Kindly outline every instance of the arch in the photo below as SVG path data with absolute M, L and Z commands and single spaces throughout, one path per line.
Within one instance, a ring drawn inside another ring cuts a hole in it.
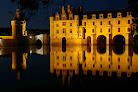
M 97 44 L 100 45 L 106 45 L 106 37 L 103 35 L 101 35 L 97 37 Z
M 138 46 L 138 34 L 134 36 L 134 45 Z
M 116 35 L 115 37 L 114 35 L 113 41 L 114 45 L 125 45 L 125 37 L 121 35 Z
M 125 51 L 125 45 L 114 45 L 113 48 L 114 53 L 117 54 L 123 54 Z
M 64 36 L 62 39 L 62 51 L 65 52 L 66 52 L 66 38 Z
M 87 38 L 87 45 L 91 46 L 91 37 L 89 35 Z
M 107 53 L 106 52 L 106 45 L 97 45 L 97 52 L 101 54 Z
M 138 54 L 138 46 L 137 48 L 138 45 L 134 44 L 134 48 L 133 46 L 134 49 L 134 53 L 137 54 Z
M 42 43 L 40 39 L 39 38 L 36 42 L 37 49 L 41 49 L 43 43 Z
M 64 36 L 62 39 L 62 46 L 66 46 L 66 38 Z

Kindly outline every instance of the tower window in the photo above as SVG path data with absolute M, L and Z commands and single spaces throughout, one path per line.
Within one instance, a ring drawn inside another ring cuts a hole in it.
M 118 24 L 120 24 L 120 20 L 118 20 Z
M 128 24 L 130 24 L 130 20 L 128 20 Z
M 118 32 L 120 32 L 120 28 L 118 28 Z
M 102 32 L 102 28 L 101 27 L 100 32 Z
M 109 26 L 111 23 L 111 21 L 109 21 Z
M 102 25 L 102 21 L 101 20 L 100 25 Z
M 84 26 L 86 26 L 86 22 L 84 22 Z

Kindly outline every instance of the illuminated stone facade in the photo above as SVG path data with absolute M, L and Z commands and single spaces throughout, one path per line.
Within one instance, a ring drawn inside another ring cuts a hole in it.
M 75 9 L 70 7 L 70 5 L 68 5 L 66 9 L 63 5 L 62 7 L 55 15 L 51 13 L 50 20 L 50 38 L 51 44 L 55 45 L 58 44 L 62 44 L 62 41 L 65 39 L 67 45 L 71 45 L 94 44 L 98 44 L 98 39 L 102 36 L 104 36 L 106 39 L 106 44 L 114 44 L 114 38 L 118 35 L 119 35 L 123 36 L 125 40 L 125 44 L 132 44 L 129 42 L 132 42 L 131 31 L 131 26 L 133 17 L 132 16 L 128 9 L 118 9 L 106 10 L 92 11 L 88 11 L 84 13 L 83 12 L 83 8 L 82 6 L 76 10 Z

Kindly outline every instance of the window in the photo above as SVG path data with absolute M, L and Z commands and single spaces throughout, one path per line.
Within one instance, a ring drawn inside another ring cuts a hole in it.
M 63 33 L 66 33 L 66 28 L 63 28 Z
M 128 32 L 130 32 L 130 28 L 128 28 Z
M 101 27 L 100 32 L 102 32 L 102 28 Z
M 118 65 L 118 69 L 120 69 L 120 65 Z
M 128 24 L 130 24 L 130 20 L 128 20 Z
M 63 61 L 66 61 L 66 56 L 63 56 Z
M 57 60 L 59 60 L 59 56 L 57 56 Z
M 92 33 L 94 33 L 94 29 L 92 29 Z
M 70 66 L 72 66 L 72 63 L 70 63 Z
M 108 61 L 110 61 L 110 58 L 108 58 Z
M 100 68 L 102 68 L 102 64 L 101 63 Z
M 74 18 L 70 17 L 70 21 L 71 20 Z
M 94 60 L 94 57 L 91 59 Z
M 59 27 L 59 24 L 56 24 L 56 27 Z
M 70 60 L 72 60 L 72 56 L 70 56 Z
M 102 25 L 102 21 L 100 21 L 100 25 Z
M 66 64 L 63 64 L 63 67 L 66 67 Z
M 111 22 L 110 20 L 108 24 L 109 24 L 110 26 Z
M 86 26 L 86 22 L 84 22 L 84 26 Z
M 70 33 L 72 33 L 72 29 L 70 29 Z
M 95 25 L 95 22 L 93 22 L 93 25 Z
M 100 57 L 100 61 L 102 61 L 102 57 Z
M 57 63 L 57 66 L 59 66 L 59 63 Z
M 110 28 L 109 27 L 108 32 L 110 32 Z
M 72 23 L 70 23 L 70 26 L 72 26 Z
M 120 32 L 120 28 L 118 28 L 118 32 Z
M 118 24 L 120 24 L 120 20 L 118 20 Z
M 118 62 L 120 62 L 120 58 L 118 58 Z
M 109 70 L 111 68 L 110 64 L 109 66 Z
M 66 26 L 66 22 L 63 22 L 62 25 L 65 26 Z
M 57 35 L 59 32 L 59 30 L 56 30 Z
M 95 64 L 93 64 L 93 68 L 95 68 Z

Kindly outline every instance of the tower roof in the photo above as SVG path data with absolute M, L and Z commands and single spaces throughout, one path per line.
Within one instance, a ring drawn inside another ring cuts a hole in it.
M 16 12 L 14 16 L 13 20 L 24 20 L 20 12 L 19 6 L 18 8 L 17 6 Z

